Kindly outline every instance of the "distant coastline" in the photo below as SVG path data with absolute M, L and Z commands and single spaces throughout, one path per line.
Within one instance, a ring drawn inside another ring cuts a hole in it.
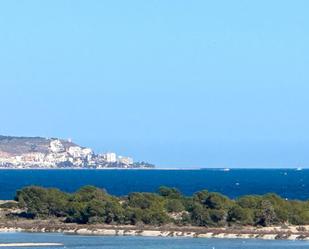
M 253 168 L 236 168 L 238 167 L 233 168 L 233 167 L 228 169 L 230 170 L 226 170 L 223 168 L 217 168 L 213 167 L 205 168 L 188 168 L 182 167 L 178 168 L 168 167 L 170 168 L 156 166 L 150 167 L 130 167 L 126 168 L 120 167 L 108 167 L 104 168 L 88 167 L 33 167 L 29 168 L 9 167 L 1 167 L 0 165 L 0 170 L 125 170 L 123 171 L 130 170 L 142 170 L 169 171 L 220 171 L 224 171 L 247 170 L 251 171 L 254 170 L 263 170 L 267 171 L 276 170 L 299 171 L 307 171 L 309 170 L 309 168 L 303 168 L 300 170 L 299 169 L 294 167 L 276 168 L 277 167 L 271 168 L 262 168 L 264 167 L 257 168 L 259 167 Z
M 135 170 L 144 170 L 148 171 L 152 170 L 157 171 L 189 171 L 208 170 L 220 170 L 222 169 L 211 168 L 207 169 L 193 168 L 170 168 L 150 167 L 137 167 L 123 168 L 117 167 L 97 168 L 89 168 L 81 167 L 57 168 L 48 168 L 38 167 L 30 168 L 26 168 L 8 167 L 10 168 L 4 167 L 0 167 L 0 170 L 94 170 L 92 171 L 97 170 L 101 171 L 108 170 L 122 170 L 126 171 Z
M 114 169 L 123 168 L 123 169 L 132 168 L 136 169 L 141 168 L 154 168 L 155 166 L 147 162 L 136 162 L 130 157 L 118 155 L 114 152 L 108 152 L 100 154 L 96 154 L 91 148 L 87 148 L 73 143 L 71 139 L 66 140 L 57 138 L 28 137 L 0 136 L 0 168 L 9 169 L 61 169 L 65 168 L 74 169 L 105 169 L 110 168 Z

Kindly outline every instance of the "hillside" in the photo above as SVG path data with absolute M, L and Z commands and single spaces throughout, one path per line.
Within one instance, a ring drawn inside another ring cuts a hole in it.
M 42 153 L 44 154 L 49 153 L 50 149 L 50 143 L 55 140 L 59 140 L 57 138 L 53 138 L 33 137 L 25 137 L 5 136 L 1 136 L 0 134 L 0 153 L 3 152 L 1 153 L 7 154 L 11 156 L 18 156 L 25 153 Z M 65 148 L 67 149 L 72 146 L 77 146 L 77 145 L 67 140 L 59 139 Z

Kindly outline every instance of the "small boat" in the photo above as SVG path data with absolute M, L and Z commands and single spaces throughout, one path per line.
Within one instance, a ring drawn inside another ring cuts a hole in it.
M 228 168 L 224 168 L 223 171 L 227 171 L 226 172 L 231 170 Z

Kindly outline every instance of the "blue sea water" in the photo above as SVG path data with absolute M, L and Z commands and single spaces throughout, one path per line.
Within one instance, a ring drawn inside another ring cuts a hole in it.
M 62 243 L 62 246 L 44 247 L 35 247 L 39 249 L 56 249 L 61 248 L 84 249 L 88 248 L 97 249 L 261 249 L 259 248 L 268 249 L 286 249 L 290 248 L 297 249 L 309 248 L 309 242 L 303 241 L 270 241 L 251 239 L 247 240 L 239 239 L 207 239 L 185 238 L 173 238 L 151 237 L 138 237 L 96 236 L 85 236 L 44 233 L 0 233 L 0 243 L 27 243 L 31 242 L 38 243 Z M 34 248 L 34 247 L 22 247 L 26 249 Z M 19 247 L 9 247 L 14 249 Z
M 0 199 L 12 199 L 16 191 L 24 186 L 37 185 L 48 187 L 55 187 L 68 192 L 72 192 L 85 185 L 94 185 L 101 188 L 105 188 L 110 194 L 123 195 L 135 191 L 156 191 L 162 185 L 179 188 L 185 195 L 190 195 L 195 192 L 204 189 L 221 192 L 233 198 L 247 194 L 261 194 L 273 192 L 290 199 L 309 199 L 309 170 L 298 171 L 290 169 L 267 170 L 253 169 L 249 170 L 239 169 L 234 169 L 227 171 L 208 169 L 210 170 L 0 170 Z M 181 238 L 140 237 L 92 236 L 84 236 L 44 233 L 0 233 L 0 243 L 45 242 L 63 243 L 63 246 L 55 247 L 35 247 L 40 248 L 73 248 L 80 249 L 84 248 L 103 249 L 142 249 L 146 248 L 154 249 L 260 249 L 309 248 L 309 242 L 301 241 L 269 241 L 252 239 L 248 240 L 236 239 L 203 239 Z
M 157 190 L 162 185 L 179 188 L 185 195 L 190 195 L 197 191 L 204 189 L 220 192 L 232 198 L 248 194 L 262 194 L 271 192 L 276 193 L 285 198 L 294 199 L 309 199 L 309 170 L 304 170 L 298 171 L 294 169 L 232 169 L 229 171 L 225 171 L 217 169 L 209 169 L 205 170 L 0 170 L 0 199 L 10 199 L 14 198 L 16 190 L 29 185 L 38 185 L 48 187 L 55 187 L 68 192 L 72 192 L 85 185 L 92 185 L 106 189 L 109 193 L 117 195 L 124 195 L 130 192 L 139 191 L 147 191 L 152 192 Z

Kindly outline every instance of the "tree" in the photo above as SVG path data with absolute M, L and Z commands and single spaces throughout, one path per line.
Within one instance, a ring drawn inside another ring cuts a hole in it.
M 211 219 L 213 225 L 216 226 L 225 226 L 227 221 L 227 212 L 225 210 L 221 209 L 210 209 L 209 211 L 209 215 Z
M 259 204 L 261 200 L 261 198 L 260 196 L 252 195 L 246 195 L 248 196 L 244 196 L 237 199 L 236 202 L 240 207 L 245 208 L 255 209 L 258 208 Z
M 161 187 L 158 194 L 150 193 L 132 193 L 125 197 L 120 198 L 110 195 L 104 190 L 91 186 L 86 186 L 71 195 L 52 188 L 45 188 L 34 186 L 30 186 L 19 190 L 16 195 L 17 205 L 25 210 L 25 218 L 34 218 L 65 217 L 67 222 L 81 223 L 124 224 L 130 224 L 134 225 L 145 224 L 154 225 L 158 226 L 172 222 L 179 225 L 189 225 L 213 227 L 226 226 L 227 224 L 252 225 L 260 225 L 265 226 L 288 223 L 296 225 L 305 225 L 309 224 L 309 201 L 291 201 L 285 200 L 275 194 L 267 194 L 263 196 L 246 196 L 236 199 L 236 201 L 230 199 L 222 194 L 209 192 L 206 190 L 198 192 L 191 197 L 183 197 L 178 190 L 173 188 Z M 175 220 L 170 218 L 173 212 L 180 213 Z M 1 206 L 4 208 L 11 208 L 15 206 L 5 204 Z
M 274 224 L 276 221 L 276 214 L 274 208 L 272 204 L 269 200 L 262 200 L 260 204 L 259 210 L 256 212 L 256 216 L 257 224 L 264 226 L 268 226 Z
M 208 197 L 206 199 L 204 204 L 209 208 L 212 209 L 227 209 L 231 206 L 232 202 L 225 196 L 221 194 L 217 193 L 210 193 Z
M 169 212 L 181 212 L 185 210 L 185 208 L 181 200 L 175 199 L 170 199 L 169 201 L 168 199 L 165 205 L 166 210 Z
M 246 225 L 253 225 L 253 217 L 252 212 L 251 210 L 247 208 L 243 208 L 237 205 L 235 205 L 229 210 L 228 215 L 228 222 L 237 223 L 237 224 Z
M 174 199 L 178 199 L 182 198 L 181 192 L 177 189 L 175 188 L 171 188 L 163 186 L 162 185 L 159 189 L 159 195 L 160 195 L 167 198 Z
M 202 205 L 198 203 L 196 203 L 193 207 L 191 213 L 191 218 L 193 225 L 202 226 L 209 226 L 213 225 L 213 223 L 210 216 L 209 211 Z
M 148 210 L 143 210 L 142 215 L 142 222 L 146 224 L 153 225 L 162 225 L 168 223 L 170 220 L 166 213 L 162 210 L 150 209 Z
M 81 188 L 73 195 L 72 196 L 72 200 L 75 201 L 84 202 L 88 202 L 95 199 L 97 200 L 101 200 L 103 201 L 108 200 L 112 197 L 111 196 L 107 194 L 104 190 L 97 188 L 93 186 L 85 186 Z
M 203 191 L 198 192 L 193 195 L 193 202 L 197 202 L 201 204 L 205 204 L 206 201 L 209 196 L 209 192 L 207 190 L 203 190 Z
M 159 209 L 163 209 L 164 201 L 163 197 L 160 196 L 156 194 L 148 193 L 133 193 L 128 195 L 128 205 L 131 207 L 135 208 L 148 209 L 152 207 L 153 208 Z
M 57 189 L 46 189 L 41 187 L 33 186 L 23 188 L 23 189 L 17 192 L 16 199 L 22 207 L 27 209 L 28 215 L 34 217 L 63 216 L 65 215 L 65 212 L 68 201 L 68 195 L 62 192 Z

